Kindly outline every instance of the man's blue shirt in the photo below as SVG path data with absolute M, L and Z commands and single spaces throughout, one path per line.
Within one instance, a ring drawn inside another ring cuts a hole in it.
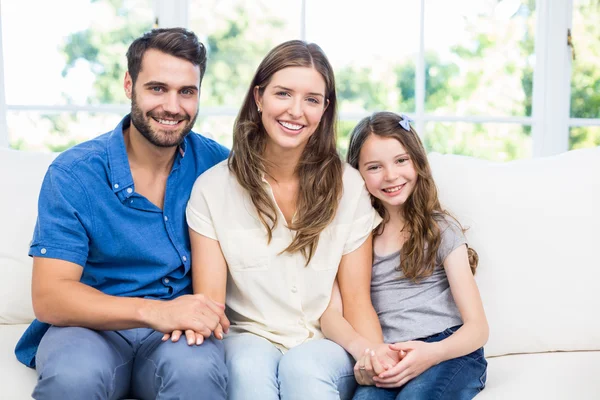
M 110 295 L 159 299 L 170 299 L 192 292 L 190 272 L 191 253 L 185 210 L 194 182 L 199 175 L 228 156 L 229 150 L 212 140 L 191 132 L 179 147 L 167 182 L 162 210 L 143 196 L 136 193 L 124 142 L 123 132 L 131 122 L 127 115 L 114 130 L 70 149 L 59 155 L 48 169 L 41 188 L 38 207 L 38 217 L 29 253 L 30 256 L 60 259 L 77 264 L 83 268 L 81 282 Z M 17 358 L 27 366 L 34 367 L 38 344 L 50 325 L 34 320 L 21 338 L 15 350 Z

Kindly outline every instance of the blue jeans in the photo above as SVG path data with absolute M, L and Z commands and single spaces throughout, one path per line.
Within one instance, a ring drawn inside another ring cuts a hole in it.
M 226 399 L 227 373 L 224 361 L 224 350 L 222 342 L 211 337 L 200 346 L 188 346 L 184 338 L 175 343 L 161 341 L 163 334 L 148 328 L 142 328 L 118 331 L 99 331 L 78 327 L 52 327 L 43 337 L 36 356 L 38 382 L 32 396 L 36 399 L 86 399 L 119 399 L 130 397 L 141 399 Z
M 271 343 L 265 339 L 256 335 L 245 333 L 224 338 L 226 364 L 229 372 L 228 400 L 240 400 L 317 399 L 321 400 L 336 399 L 350 399 L 356 386 L 353 370 L 354 360 L 342 347 L 326 339 L 318 339 L 306 342 L 293 348 L 284 354 Z
M 390 389 L 378 388 L 374 386 L 360 386 L 354 396 L 353 400 L 432 400 L 437 399 L 460 400 L 472 399 L 484 388 L 487 375 L 487 362 L 484 356 L 483 347 L 465 356 L 449 360 L 432 367 L 399 388 Z M 452 335 L 461 326 L 457 326 L 420 340 L 427 342 L 438 342 Z

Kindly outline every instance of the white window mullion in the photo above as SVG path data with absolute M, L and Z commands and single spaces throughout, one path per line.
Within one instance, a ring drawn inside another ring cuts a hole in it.
M 421 0 L 419 32 L 419 45 L 418 56 L 416 64 L 415 79 L 415 109 L 416 131 L 422 136 L 425 131 L 425 95 L 426 91 L 425 56 L 425 0 Z
M 2 47 L 2 18 L 0 17 L 0 147 L 8 147 L 9 145 L 8 135 L 7 118 L 7 113 L 5 93 L 4 74 L 3 45 Z M 0 16 L 2 15 L 0 8 Z M 1 8 L 1 2 L 0 5 Z
M 568 150 L 570 95 L 571 52 L 567 44 L 567 31 L 571 25 L 572 5 L 572 0 L 562 1 L 538 0 L 536 4 L 537 20 L 537 27 L 535 45 L 535 54 L 536 60 L 534 74 L 532 106 L 532 115 L 534 123 L 532 128 L 533 150 L 533 157 L 539 157 L 562 153 Z
M 158 27 L 161 28 L 180 27 L 187 28 L 189 25 L 189 0 L 154 0 L 153 4 L 154 8 L 154 12 L 158 22 Z
M 300 25 L 300 38 L 302 41 L 306 41 L 306 0 L 302 0 L 301 3 Z

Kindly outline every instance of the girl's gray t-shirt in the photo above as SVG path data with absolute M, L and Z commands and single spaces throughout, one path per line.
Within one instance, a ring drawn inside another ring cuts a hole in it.
M 448 217 L 438 222 L 441 233 L 441 242 L 437 254 L 435 268 L 432 275 L 416 283 L 404 277 L 402 271 L 398 271 L 400 263 L 400 251 L 384 256 L 374 255 L 371 288 L 371 293 L 373 305 L 378 315 L 382 327 L 385 343 L 392 343 L 424 338 L 443 331 L 447 328 L 462 324 L 460 314 L 453 299 L 446 274 L 442 264 L 448 255 L 461 245 L 466 245 L 466 239 L 461 229 L 455 221 Z

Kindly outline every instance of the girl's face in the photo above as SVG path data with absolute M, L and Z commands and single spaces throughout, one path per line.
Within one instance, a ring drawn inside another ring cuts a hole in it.
M 381 137 L 371 133 L 361 148 L 359 156 L 359 170 L 371 195 L 381 200 L 385 208 L 391 210 L 401 209 L 413 191 L 417 182 L 418 175 L 406 150 L 397 139 Z
M 310 137 L 315 133 L 328 103 L 325 97 L 326 84 L 320 73 L 313 68 L 305 67 L 289 67 L 276 72 L 261 96 L 256 86 L 254 95 L 256 103 L 262 111 L 261 119 L 267 135 L 267 151 L 276 152 L 294 150 L 302 151 Z

